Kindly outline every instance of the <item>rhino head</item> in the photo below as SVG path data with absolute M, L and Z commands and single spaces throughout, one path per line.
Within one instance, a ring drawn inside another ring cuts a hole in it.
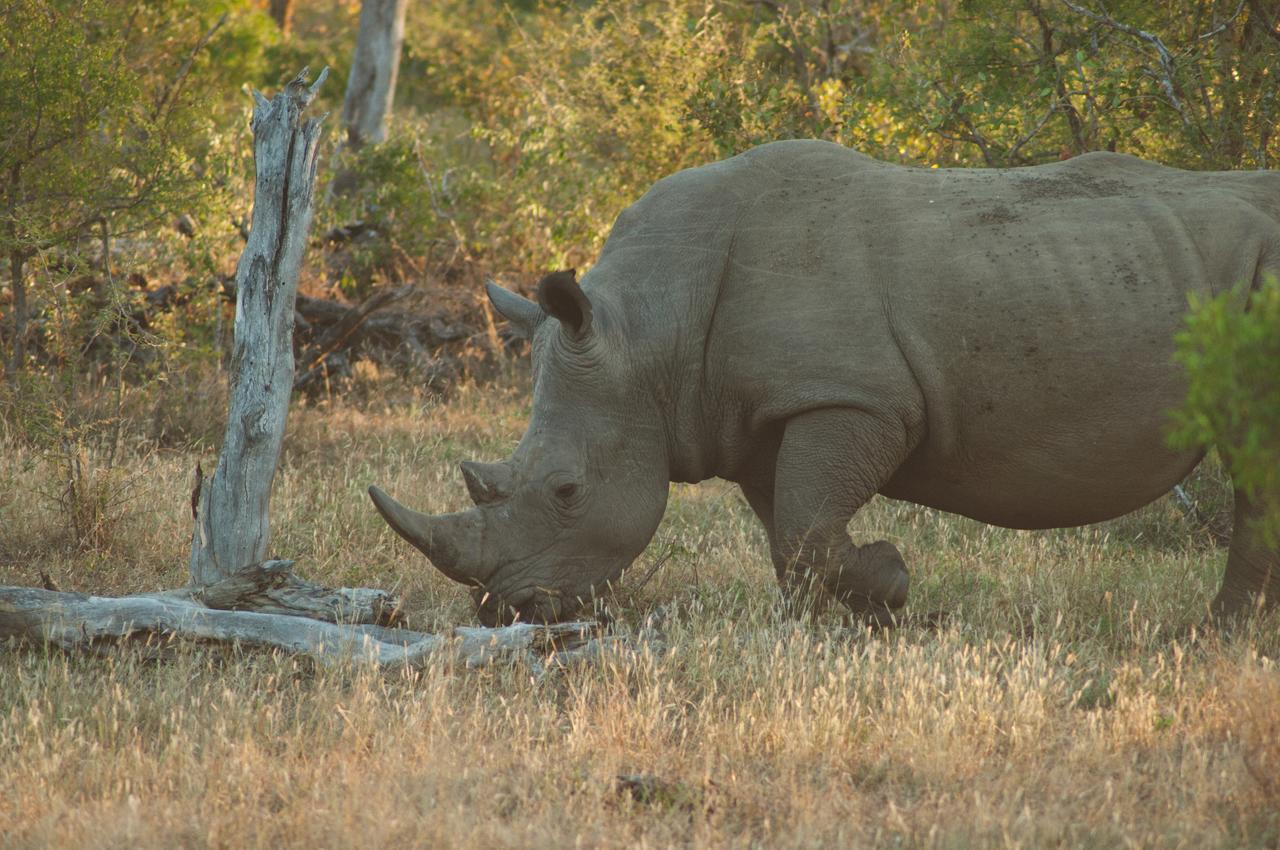
M 612 318 L 605 304 L 592 302 L 571 271 L 549 274 L 539 283 L 536 303 L 489 282 L 486 287 L 493 306 L 533 343 L 533 409 L 527 430 L 510 459 L 495 463 L 463 462 L 460 469 L 475 507 L 459 513 L 428 515 L 407 508 L 376 487 L 368 489 L 378 511 L 399 535 L 423 552 L 447 577 L 473 587 L 480 620 L 489 626 L 514 620 L 546 622 L 567 618 L 631 564 L 651 539 L 665 508 L 669 482 L 664 427 L 652 394 L 646 395 L 625 345 L 620 319 Z

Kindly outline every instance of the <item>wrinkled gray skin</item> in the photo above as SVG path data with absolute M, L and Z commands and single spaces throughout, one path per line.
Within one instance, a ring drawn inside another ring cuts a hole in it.
M 449 576 L 476 587 L 482 621 L 563 619 L 640 555 L 663 515 L 669 480 L 695 482 L 717 476 L 738 483 L 768 532 L 779 580 L 789 589 L 819 586 L 858 612 L 877 619 L 905 602 L 908 578 L 902 559 L 889 542 L 854 546 L 845 530 L 853 513 L 876 492 L 1016 529 L 1073 526 L 1124 515 L 1164 494 L 1194 468 L 1203 452 L 1171 450 L 1162 439 L 1168 412 L 1185 397 L 1171 342 L 1192 293 L 1208 296 L 1280 271 L 1280 173 L 1185 173 L 1117 154 L 1093 153 L 1053 165 L 1005 170 L 924 170 L 887 165 L 824 141 L 767 144 L 732 159 L 668 176 L 619 216 L 600 258 L 578 287 L 571 273 L 550 274 L 539 286 L 537 304 L 490 284 L 493 305 L 533 342 L 534 405 L 528 431 L 508 462 L 462 465 L 476 508 L 438 518 L 412 512 L 372 487 L 373 500 L 392 526 Z M 1280 558 L 1248 529 L 1255 508 L 1237 492 L 1234 541 L 1214 612 L 1225 615 L 1276 597 Z

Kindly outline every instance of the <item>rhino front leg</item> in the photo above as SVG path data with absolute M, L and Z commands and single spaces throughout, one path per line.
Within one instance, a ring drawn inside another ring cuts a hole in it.
M 774 499 L 776 458 L 771 456 L 768 460 L 768 467 L 740 485 L 749 505 L 766 530 L 772 558 L 779 583 L 783 590 L 787 616 L 798 619 L 827 610 L 834 602 L 831 596 L 820 584 L 811 580 L 808 574 L 794 570 L 794 559 L 785 555 L 778 543 L 774 514 Z
M 811 597 L 814 588 L 824 589 L 855 612 L 876 620 L 886 620 L 890 610 L 901 607 L 906 601 L 909 580 L 905 565 L 896 548 L 885 540 L 858 547 L 848 537 L 847 526 L 854 513 L 884 485 L 914 448 L 903 423 L 860 410 L 833 408 L 807 412 L 788 421 L 777 457 L 774 483 L 772 544 L 774 564 L 785 592 Z

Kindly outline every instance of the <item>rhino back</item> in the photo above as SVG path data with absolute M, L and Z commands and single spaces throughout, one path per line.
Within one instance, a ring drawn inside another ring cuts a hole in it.
M 723 163 L 668 178 L 620 219 L 601 263 L 626 256 L 687 318 L 683 333 L 701 340 L 702 374 L 722 458 L 749 455 L 789 417 L 804 410 L 843 404 L 898 415 L 924 439 L 885 492 L 1006 525 L 1036 526 L 1084 523 L 1144 503 L 1186 473 L 1196 458 L 1164 447 L 1165 412 L 1182 398 L 1184 388 L 1172 361 L 1172 340 L 1192 292 L 1210 294 L 1254 278 L 1263 264 L 1280 270 L 1279 183 L 1275 174 L 1211 174 L 1176 171 L 1119 154 L 1092 154 L 1049 166 L 1006 170 L 912 169 L 883 164 L 825 142 L 787 142 L 768 145 Z M 1058 490 L 1051 517 L 1029 506 L 1027 484 Z

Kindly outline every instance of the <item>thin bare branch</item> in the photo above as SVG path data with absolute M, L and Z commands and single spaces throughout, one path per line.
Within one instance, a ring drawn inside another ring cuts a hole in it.
M 1019 155 L 1022 148 L 1036 138 L 1050 120 L 1058 111 L 1058 105 L 1055 101 L 1029 131 L 1017 140 L 1014 145 L 1010 148 L 1006 158 L 1008 162 L 1014 161 Z
M 1176 80 L 1177 65 L 1174 56 L 1159 36 L 1125 23 L 1115 20 L 1109 13 L 1093 11 L 1068 0 L 1060 0 L 1066 7 L 1077 14 L 1142 41 L 1152 46 L 1159 56 L 1160 73 L 1152 75 L 1160 85 L 1166 96 L 1167 101 L 1179 114 L 1186 126 L 1192 126 L 1192 122 L 1179 95 Z
M 208 44 L 217 32 L 227 21 L 229 13 L 224 12 L 213 25 L 195 44 L 180 67 L 174 78 L 165 89 L 158 100 L 152 115 L 152 120 L 158 120 L 176 100 L 177 96 L 191 69 L 196 57 Z
M 1241 14 L 1246 4 L 1247 0 L 1241 0 L 1235 11 L 1226 21 L 1214 29 L 1199 36 L 1198 40 L 1206 40 L 1216 36 L 1230 27 Z

